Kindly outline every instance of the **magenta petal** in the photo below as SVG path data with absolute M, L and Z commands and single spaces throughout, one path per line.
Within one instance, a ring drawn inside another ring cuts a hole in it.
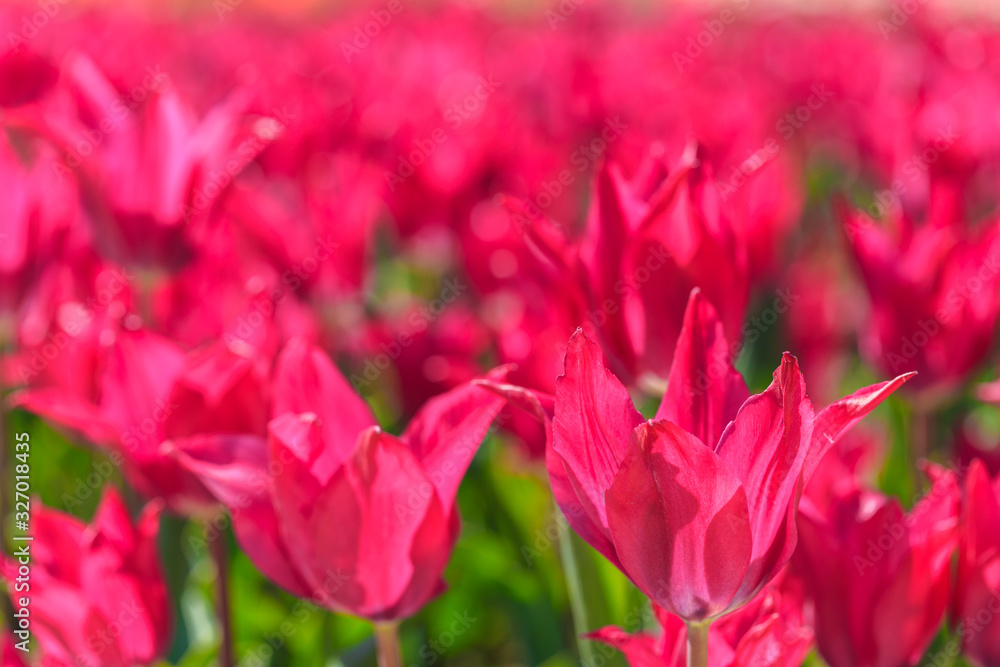
M 664 657 L 657 652 L 657 640 L 654 636 L 644 633 L 631 634 L 618 627 L 612 626 L 607 626 L 587 634 L 585 638 L 603 642 L 619 650 L 626 658 L 630 667 L 664 667 L 670 664 Z
M 754 545 L 749 577 L 738 597 L 748 601 L 788 561 L 795 546 L 794 512 L 802 486 L 802 471 L 813 420 L 812 407 L 805 395 L 805 386 L 795 358 L 786 352 L 771 384 L 763 393 L 747 400 L 720 440 L 718 455 L 743 483 L 747 493 L 750 522 Z
M 136 456 L 146 456 L 156 450 L 162 441 L 164 422 L 177 408 L 168 402 L 174 383 L 182 372 L 186 362 L 184 352 L 170 340 L 146 331 L 120 331 L 115 343 L 108 352 L 106 369 L 101 386 L 101 408 L 107 420 L 116 426 L 127 449 Z
M 512 385 L 480 380 L 480 385 L 504 398 L 511 404 L 531 414 L 543 424 L 546 438 L 545 460 L 554 499 L 572 529 L 619 568 L 621 566 L 606 528 L 590 518 L 598 513 L 592 507 L 589 513 L 577 495 L 576 488 L 569 478 L 564 461 L 552 448 L 552 427 L 554 408 L 554 397 L 549 395 Z
M 323 482 L 351 455 L 361 431 L 377 424 L 367 404 L 355 391 L 322 350 L 299 339 L 293 339 L 286 345 L 277 362 L 273 387 L 274 402 L 272 412 L 276 418 L 286 413 L 300 414 L 311 413 L 318 417 L 326 446 L 315 463 L 314 471 Z
M 714 447 L 718 444 L 724 430 L 750 395 L 744 381 L 732 364 L 734 350 L 725 336 L 722 324 L 714 308 L 699 289 L 691 292 L 672 364 L 666 393 L 656 414 L 656 419 L 667 419 L 697 437 L 708 446 Z
M 197 436 L 171 442 L 171 452 L 183 467 L 197 477 L 221 504 L 228 508 L 237 540 L 255 566 L 267 577 L 293 594 L 303 597 L 309 596 L 310 588 L 297 573 L 280 529 L 278 517 L 270 498 L 266 440 L 255 436 Z
M 504 405 L 504 400 L 486 389 L 470 382 L 425 402 L 400 438 L 411 449 L 435 487 L 446 515 L 450 513 L 459 484 L 493 421 Z
M 266 433 L 266 426 L 269 419 L 267 398 L 266 375 L 258 373 L 254 361 L 219 343 L 189 356 L 187 367 L 174 386 L 170 401 L 174 407 L 164 426 L 165 438 L 177 438 L 199 434 L 253 434 L 263 437 Z
M 604 365 L 601 349 L 578 330 L 569 341 L 565 362 L 565 373 L 557 380 L 552 451 L 563 460 L 566 474 L 591 522 L 608 532 L 604 493 L 611 485 L 625 455 L 631 433 L 643 420 L 634 407 L 629 393 L 621 383 Z
M 54 388 L 30 389 L 16 392 L 8 399 L 11 407 L 19 408 L 38 415 L 61 427 L 77 432 L 89 441 L 101 445 L 109 445 L 118 441 L 118 432 L 115 425 L 105 419 L 100 407 L 63 389 Z
M 372 619 L 385 620 L 412 613 L 439 591 L 441 573 L 450 553 L 454 534 L 433 486 L 408 447 L 394 437 L 373 428 L 361 434 L 355 453 L 334 475 L 326 486 L 313 495 L 307 507 L 288 508 L 299 513 L 293 534 L 303 536 L 308 542 L 295 546 L 307 552 L 304 561 L 314 585 L 329 595 L 329 606 Z M 275 495 L 281 499 L 292 494 L 286 483 L 296 483 L 299 476 L 276 479 Z M 333 586 L 321 584 L 324 579 L 335 582 Z
M 620 470 L 607 494 L 608 521 L 614 544 L 625 570 L 636 585 L 660 606 L 688 621 L 711 618 L 725 611 L 744 580 L 752 553 L 753 541 L 747 516 L 747 495 L 739 480 L 713 450 L 667 420 L 643 423 L 636 431 Z
M 807 482 L 826 453 L 839 439 L 846 432 L 907 381 L 917 373 L 907 373 L 892 380 L 865 387 L 819 411 L 815 417 L 811 443 L 804 467 L 803 478 Z

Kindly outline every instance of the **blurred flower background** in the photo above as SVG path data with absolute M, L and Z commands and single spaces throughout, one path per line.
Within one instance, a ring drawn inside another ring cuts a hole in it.
M 710 392 L 731 361 L 755 394 L 795 355 L 816 410 L 867 385 L 918 372 L 833 448 L 788 510 L 800 536 L 790 563 L 751 603 L 713 625 L 711 665 L 1000 665 L 1000 426 L 997 325 L 1000 314 L 1000 37 L 995 6 L 910 0 L 806 8 L 744 0 L 705 5 L 566 0 L 546 4 L 396 0 L 340 4 L 230 0 L 157 6 L 41 0 L 0 6 L 0 331 L 3 455 L 0 483 L 7 591 L 3 665 L 374 665 L 386 621 L 402 620 L 400 665 L 683 665 L 684 625 L 638 590 L 567 510 L 553 471 L 551 408 L 569 342 L 579 326 L 645 418 L 655 416 L 674 367 L 701 353 L 685 342 L 685 312 L 704 299 L 716 364 L 689 374 L 691 396 Z M 29 592 L 19 588 L 18 535 L 33 534 Z M 30 608 L 31 652 L 17 651 L 18 608 Z M 717 440 L 732 415 L 703 429 Z

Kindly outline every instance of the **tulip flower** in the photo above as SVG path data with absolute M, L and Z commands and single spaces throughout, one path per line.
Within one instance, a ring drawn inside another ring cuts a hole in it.
M 41 142 L 28 142 L 33 159 L 25 161 L 8 138 L 2 137 L 0 141 L 0 178 L 8 192 L 0 201 L 0 314 L 0 337 L 8 335 L 14 324 L 22 324 L 28 319 L 23 312 L 24 303 L 40 288 L 39 275 L 48 267 L 56 266 L 60 248 L 69 228 L 76 222 L 79 209 L 78 194 L 74 183 L 56 178 L 48 165 L 55 156 L 55 150 Z
M 44 664 L 59 667 L 78 665 L 99 665 L 103 667 L 130 667 L 150 664 L 165 655 L 171 639 L 171 614 L 169 597 L 158 554 L 159 503 L 148 504 L 134 524 L 123 502 L 113 487 L 107 487 L 92 523 L 88 525 L 76 518 L 45 507 L 33 500 L 30 584 L 30 594 L 17 587 L 19 564 L 16 551 L 3 562 L 3 573 L 15 610 L 24 606 L 23 597 L 28 594 L 32 634 L 38 641 L 44 656 Z
M 1000 226 L 994 221 L 977 230 L 968 229 L 948 211 L 937 213 L 920 227 L 894 207 L 887 212 L 887 225 L 880 226 L 864 213 L 841 211 L 850 246 L 864 279 L 873 312 L 866 321 L 861 340 L 862 355 L 884 372 L 919 371 L 912 388 L 924 410 L 934 405 L 967 380 L 989 353 L 1000 315 L 1000 265 L 996 256 L 1000 248 Z
M 801 595 L 772 583 L 747 605 L 721 619 L 710 627 L 708 638 L 710 667 L 799 667 L 812 647 L 813 632 L 804 619 Z M 604 642 L 619 649 L 626 657 L 631 667 L 686 667 L 685 652 L 687 629 L 682 619 L 653 604 L 653 610 L 661 630 L 660 636 L 643 633 L 630 634 L 617 627 L 607 627 L 589 634 L 589 638 Z
M 744 250 L 736 243 L 729 209 L 724 206 L 709 167 L 700 162 L 697 167 L 689 150 L 675 168 L 668 170 L 662 155 L 647 158 L 655 163 L 643 170 L 644 178 L 629 182 L 615 163 L 605 164 L 595 180 L 593 209 L 584 236 L 571 244 L 554 226 L 525 204 L 510 203 L 515 219 L 529 242 L 550 265 L 557 266 L 565 300 L 577 305 L 578 315 L 573 325 L 581 325 L 601 342 L 614 372 L 628 384 L 659 388 L 669 369 L 689 292 L 697 286 L 717 304 L 726 334 L 732 341 L 738 336 L 747 301 L 748 268 Z
M 963 534 L 960 543 L 956 587 L 952 611 L 952 621 L 963 652 L 977 664 L 985 667 L 1000 664 L 1000 534 L 997 529 L 1000 524 L 1000 478 L 992 479 L 981 461 L 973 461 L 964 480 L 962 511 Z
M 414 613 L 445 589 L 441 576 L 457 539 L 460 523 L 455 501 L 459 483 L 503 401 L 483 388 L 467 383 L 426 402 L 400 437 L 382 431 L 365 403 L 321 350 L 299 340 L 290 341 L 278 360 L 273 387 L 273 418 L 269 424 L 267 440 L 254 436 L 204 436 L 179 439 L 168 444 L 172 453 L 230 509 L 237 540 L 260 571 L 290 592 L 336 611 L 360 616 L 376 622 L 380 641 L 391 624 Z
M 896 500 L 863 488 L 847 488 L 824 507 L 804 497 L 798 515 L 799 547 L 792 561 L 815 608 L 814 624 L 818 649 L 830 667 L 909 667 L 917 664 L 938 631 L 948 605 L 950 564 L 959 537 L 957 480 L 952 472 L 943 472 L 937 476 L 932 489 L 907 515 Z
M 190 436 L 199 433 L 256 433 L 263 436 L 266 426 L 266 373 L 257 363 L 222 344 L 187 354 L 168 339 L 146 331 L 105 330 L 114 342 L 83 341 L 79 343 L 98 345 L 97 380 L 93 388 L 60 385 L 31 387 L 13 394 L 11 404 L 45 417 L 57 425 L 83 436 L 87 441 L 105 450 L 114 462 L 121 465 L 129 481 L 146 497 L 163 499 L 170 510 L 185 515 L 203 515 L 216 512 L 217 503 L 200 481 L 159 449 L 167 438 Z
M 692 649 L 703 657 L 709 622 L 750 602 L 789 560 L 796 544 L 795 514 L 802 488 L 827 450 L 849 429 L 910 377 L 906 375 L 860 390 L 816 413 L 809 402 L 795 358 L 786 353 L 771 385 L 761 394 L 752 397 L 730 359 L 731 349 L 713 307 L 697 289 L 690 298 L 672 367 L 667 391 L 654 419 L 644 421 L 621 382 L 604 366 L 600 348 L 578 330 L 568 344 L 565 374 L 559 378 L 553 405 L 552 432 L 547 465 L 555 499 L 575 531 L 622 570 L 655 603 L 687 622 Z M 544 416 L 547 399 L 495 385 L 495 390 Z
M 151 66 L 137 76 L 136 86 L 124 98 L 92 60 L 82 54 L 70 57 L 65 65 L 66 92 L 76 114 L 60 113 L 47 117 L 46 133 L 65 151 L 51 166 L 61 179 L 74 175 L 83 182 L 100 207 L 91 217 L 96 245 L 105 256 L 129 265 L 175 269 L 190 261 L 198 244 L 198 226 L 214 208 L 222 191 L 281 131 L 281 123 L 273 118 L 262 118 L 251 127 L 242 116 L 248 95 L 240 90 L 198 119 L 170 84 L 169 75 Z

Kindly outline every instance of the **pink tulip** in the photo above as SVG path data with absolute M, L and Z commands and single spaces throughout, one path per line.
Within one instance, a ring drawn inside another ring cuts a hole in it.
M 876 492 L 847 486 L 824 507 L 803 498 L 798 519 L 799 547 L 793 560 L 815 609 L 815 627 L 818 649 L 830 667 L 907 667 L 916 665 L 939 630 L 949 600 L 951 558 L 958 541 L 958 489 L 956 477 L 951 472 L 939 474 L 929 494 L 906 515 L 897 501 Z
M 160 449 L 166 438 L 185 437 L 197 434 L 254 433 L 263 438 L 266 429 L 268 369 L 221 344 L 188 354 L 169 340 L 147 331 L 110 331 L 113 343 L 99 342 L 97 385 L 89 392 L 79 387 L 39 386 L 18 392 L 11 397 L 12 404 L 35 413 L 105 449 L 112 460 L 122 466 L 130 482 L 147 498 L 162 498 L 170 510 L 187 515 L 211 513 L 217 504 L 201 482 Z
M 811 648 L 813 640 L 812 630 L 804 619 L 801 596 L 792 590 L 782 590 L 783 586 L 771 584 L 751 602 L 713 624 L 708 634 L 709 654 L 708 667 L 799 667 Z M 619 649 L 626 657 L 631 667 L 682 667 L 686 666 L 685 651 L 688 632 L 683 620 L 654 605 L 653 610 L 661 629 L 659 637 L 645 633 L 630 634 L 617 627 L 607 627 L 589 634 L 590 638 L 605 642 Z
M 204 436 L 177 440 L 168 445 L 184 466 L 197 475 L 231 511 L 237 540 L 264 574 L 291 592 L 332 609 L 381 622 L 410 616 L 445 588 L 441 576 L 461 528 L 455 500 L 458 485 L 503 401 L 481 388 L 467 383 L 426 402 L 399 438 L 381 430 L 369 409 L 320 349 L 292 340 L 279 358 L 273 388 L 273 414 L 267 440 L 257 436 Z
M 616 565 L 659 606 L 691 623 L 707 622 L 747 604 L 788 561 L 796 545 L 795 514 L 803 482 L 810 477 L 821 457 L 844 433 L 910 377 L 905 376 L 860 390 L 815 413 L 807 397 L 794 357 L 786 353 L 770 387 L 752 397 L 730 361 L 731 350 L 712 305 L 697 290 L 691 295 L 670 374 L 668 389 L 654 419 L 643 421 L 624 386 L 603 364 L 601 350 L 580 331 L 571 338 L 566 357 L 566 371 L 557 383 L 547 464 L 555 498 L 572 528 Z M 547 398 L 522 390 L 494 386 L 494 390 L 545 417 Z
M 1000 478 L 991 479 L 984 465 L 978 461 L 973 461 L 964 480 L 964 495 L 962 505 L 962 520 L 964 528 L 959 550 L 957 579 L 952 611 L 952 622 L 955 634 L 964 654 L 975 663 L 984 667 L 1000 664 L 1000 531 Z
M 888 224 L 880 225 L 864 213 L 842 211 L 846 234 L 864 279 L 873 311 L 862 332 L 861 351 L 866 358 L 884 372 L 917 371 L 921 374 L 910 389 L 919 393 L 922 403 L 937 403 L 968 379 L 987 356 L 1000 318 L 1000 266 L 995 255 L 1000 249 L 1000 224 L 994 221 L 973 232 L 950 208 L 919 226 L 895 209 L 888 211 Z
M 19 563 L 16 557 L 5 559 L 2 572 L 15 610 L 22 606 L 21 597 L 28 596 L 32 622 L 31 631 L 41 645 L 45 665 L 68 667 L 81 664 L 108 667 L 126 667 L 149 664 L 164 656 L 171 638 L 171 615 L 169 598 L 158 553 L 159 503 L 148 504 L 134 525 L 117 491 L 108 486 L 92 523 L 88 525 L 73 517 L 35 504 L 32 520 L 34 539 L 31 545 L 30 595 L 17 587 Z
M 694 167 L 691 151 L 669 170 L 663 155 L 647 157 L 649 162 L 633 182 L 626 179 L 617 163 L 607 163 L 598 173 L 594 187 L 592 211 L 583 237 L 571 243 L 528 203 L 511 203 L 514 218 L 530 245 L 556 269 L 561 288 L 551 298 L 565 300 L 577 307 L 574 325 L 581 326 L 600 341 L 616 374 L 630 385 L 660 386 L 670 367 L 690 289 L 699 287 L 719 306 L 721 321 L 730 340 L 737 338 L 747 302 L 748 269 L 745 251 L 735 240 L 730 209 L 723 204 L 710 168 L 702 163 Z

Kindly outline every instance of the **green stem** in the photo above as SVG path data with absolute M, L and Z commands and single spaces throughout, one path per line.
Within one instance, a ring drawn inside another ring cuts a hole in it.
M 610 597 L 604 587 L 597 563 L 604 558 L 573 532 L 560 514 L 558 537 L 560 555 L 565 575 L 574 627 L 577 635 L 581 664 L 589 666 L 600 665 L 607 667 L 623 667 L 626 663 L 622 656 L 608 647 L 583 637 L 587 633 L 620 620 L 613 616 Z
M 374 623 L 374 633 L 379 667 L 402 667 L 402 658 L 397 621 L 388 623 Z
M 235 667 L 233 636 L 230 606 L 228 555 L 225 533 L 221 532 L 211 540 L 211 551 L 216 569 L 216 612 L 222 635 L 219 656 L 221 667 Z
M 710 621 L 701 621 L 703 622 L 687 623 L 687 667 L 708 667 L 708 638 Z
M 929 445 L 931 424 L 930 411 L 922 405 L 917 404 L 913 406 L 911 433 L 911 448 L 912 458 L 914 465 L 921 459 L 926 457 L 929 452 Z

